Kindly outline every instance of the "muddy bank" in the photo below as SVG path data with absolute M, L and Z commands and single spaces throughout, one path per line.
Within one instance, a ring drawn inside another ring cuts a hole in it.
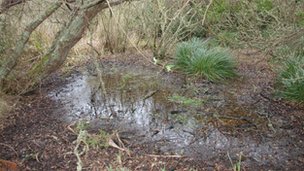
M 131 152 L 131 156 L 121 154 L 121 161 L 117 161 L 115 154 L 121 153 L 116 148 L 97 149 L 91 150 L 83 159 L 86 167 L 90 170 L 94 168 L 104 169 L 110 165 L 124 167 L 128 167 L 132 170 L 152 169 L 156 170 L 164 167 L 168 169 L 186 170 L 191 168 L 201 170 L 207 169 L 222 170 L 231 168 L 233 164 L 241 163 L 243 169 L 252 170 L 259 168 L 265 170 L 269 169 L 276 170 L 287 169 L 300 170 L 304 165 L 303 108 L 289 104 L 272 96 L 273 90 L 274 74 L 263 55 L 257 54 L 249 56 L 244 52 L 237 52 L 238 57 L 240 78 L 221 84 L 186 77 L 178 73 L 167 73 L 159 67 L 153 65 L 140 56 L 133 55 L 129 56 L 125 55 L 111 56 L 102 60 L 102 69 L 96 69 L 92 62 L 80 67 L 77 72 L 63 78 L 56 77 L 43 85 L 41 90 L 25 98 L 23 106 L 16 112 L 22 116 L 16 116 L 16 124 L 6 128 L 1 135 L 1 143 L 8 144 L 13 148 L 4 147 L 0 154 L 4 159 L 16 161 L 26 168 L 39 168 L 43 170 L 48 166 L 46 162 L 50 160 L 54 168 L 59 169 L 73 170 L 76 166 L 76 159 L 72 152 L 77 136 L 66 128 L 76 128 L 78 122 L 87 124 L 86 130 L 91 134 L 96 134 L 101 130 L 110 133 L 117 133 L 124 144 Z

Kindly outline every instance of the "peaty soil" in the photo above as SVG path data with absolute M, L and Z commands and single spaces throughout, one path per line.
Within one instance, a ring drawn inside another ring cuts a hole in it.
M 101 62 L 105 68 L 119 68 L 121 73 L 125 70 L 147 70 L 152 73 L 158 73 L 170 84 L 181 88 L 186 92 L 190 84 L 199 90 L 207 87 L 210 94 L 215 94 L 221 99 L 221 103 L 215 103 L 211 102 L 203 109 L 206 114 L 219 113 L 218 118 L 225 117 L 220 114 L 227 114 L 231 117 L 235 113 L 242 113 L 242 111 L 250 111 L 255 115 L 253 120 L 240 125 L 241 120 L 231 120 L 224 122 L 228 118 L 220 119 L 212 119 L 207 124 L 217 128 L 222 135 L 238 138 L 249 137 L 257 142 L 261 142 L 288 154 L 282 154 L 283 158 L 277 161 L 284 161 L 284 165 L 274 162 L 266 162 L 245 156 L 242 160 L 251 160 L 252 162 L 241 164 L 242 170 L 301 170 L 304 166 L 304 140 L 303 136 L 304 130 L 304 107 L 297 104 L 273 97 L 275 78 L 274 66 L 270 65 L 264 55 L 250 50 L 243 50 L 234 53 L 239 62 L 238 68 L 239 78 L 222 84 L 212 83 L 199 79 L 188 78 L 179 73 L 166 73 L 162 67 L 153 65 L 149 54 L 145 58 L 137 54 L 123 54 L 104 57 Z M 53 100 L 48 96 L 49 92 L 68 83 L 72 75 L 77 75 L 92 65 L 93 61 L 89 61 L 74 69 L 71 73 L 56 73 L 42 83 L 40 89 L 22 96 L 19 103 L 6 119 L 7 123 L 0 133 L 0 159 L 17 163 L 20 170 L 76 170 L 78 161 L 74 152 L 78 135 L 75 130 L 75 123 L 66 122 L 60 117 L 67 114 L 57 109 L 64 105 Z M 239 160 L 234 158 L 229 159 L 225 153 L 220 153 L 214 157 L 208 159 L 201 157 L 203 152 L 184 155 L 168 154 L 154 149 L 151 143 L 136 144 L 131 142 L 124 144 L 130 153 L 113 146 L 96 148 L 90 147 L 88 151 L 81 156 L 82 170 L 106 170 L 126 168 L 130 170 L 222 170 L 232 170 L 233 165 Z M 199 92 L 195 95 L 199 98 L 205 95 Z M 80 148 L 84 148 L 85 144 L 81 143 Z M 115 130 L 109 130 L 114 136 Z M 272 160 L 271 156 L 263 160 Z M 199 131 L 196 136 L 202 135 Z

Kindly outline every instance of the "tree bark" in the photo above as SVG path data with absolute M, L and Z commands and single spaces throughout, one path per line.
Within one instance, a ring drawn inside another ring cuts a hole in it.
M 25 2 L 27 0 L 3 0 L 0 6 L 0 14 L 1 14 L 10 8 L 14 6 Z
M 99 0 L 93 1 L 80 7 L 78 11 L 76 11 L 74 16 L 71 19 L 69 23 L 59 34 L 55 39 L 47 53 L 43 56 L 41 61 L 36 64 L 28 73 L 26 77 L 32 82 L 28 86 L 30 87 L 37 84 L 37 83 L 50 74 L 60 68 L 65 61 L 70 50 L 82 37 L 91 20 L 102 10 L 109 7 L 106 0 Z M 126 0 L 115 0 L 110 2 L 110 5 L 113 6 L 118 5 L 124 2 Z
M 71 48 L 81 39 L 88 26 L 90 22 L 99 12 L 108 7 L 118 5 L 124 2 L 130 0 L 98 0 L 86 1 L 83 5 L 83 1 L 79 0 L 71 1 L 73 4 L 73 15 L 67 25 L 59 31 L 56 37 L 53 41 L 51 46 L 38 62 L 26 73 L 22 76 L 18 76 L 17 80 L 22 81 L 23 85 L 25 80 L 25 85 L 24 90 L 27 91 L 36 85 L 44 78 L 53 72 L 60 68 L 65 61 Z M 53 13 L 62 5 L 63 1 L 57 1 L 40 16 L 34 21 L 27 26 L 24 32 L 19 40 L 16 44 L 16 46 L 9 60 L 4 63 L 0 68 L 0 89 L 4 87 L 4 81 L 10 81 L 8 76 L 17 64 L 19 59 L 23 52 L 25 46 L 28 41 L 31 34 L 39 25 Z
M 50 7 L 41 15 L 36 18 L 38 19 L 36 19 L 28 25 L 26 27 L 19 39 L 16 43 L 16 45 L 11 55 L 10 54 L 10 58 L 3 62 L 2 66 L 0 68 L 0 88 L 4 80 L 7 76 L 14 68 L 17 64 L 19 60 L 20 57 L 24 51 L 24 48 L 30 37 L 33 31 L 45 20 L 52 14 L 60 7 L 62 3 L 60 2 L 56 2 Z

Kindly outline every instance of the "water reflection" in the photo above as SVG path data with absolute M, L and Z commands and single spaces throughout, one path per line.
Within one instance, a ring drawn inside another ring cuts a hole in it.
M 90 120 L 100 118 L 114 118 L 133 125 L 134 126 L 145 128 L 150 128 L 151 123 L 155 122 L 162 123 L 167 122 L 170 111 L 176 107 L 166 99 L 169 95 L 171 91 L 164 89 L 159 90 L 156 81 L 139 76 L 133 76 L 127 80 L 125 80 L 123 75 L 115 74 L 108 74 L 101 80 L 97 77 L 85 75 L 78 76 L 63 88 L 50 94 L 51 97 L 67 105 L 63 108 L 70 113 L 66 116 L 66 120 L 70 121 L 77 120 L 81 118 Z M 104 82 L 104 88 L 103 90 L 102 81 Z M 154 94 L 147 97 L 152 92 Z M 152 84 L 147 84 L 147 82 L 151 82 Z
M 154 148 L 158 148 L 163 152 L 186 153 L 184 154 L 196 155 L 205 160 L 218 157 L 220 155 L 225 155 L 229 152 L 232 155 L 241 152 L 252 160 L 257 161 L 263 164 L 264 159 L 272 160 L 273 163 L 278 163 L 288 157 L 288 151 L 281 149 L 275 149 L 270 145 L 275 145 L 279 142 L 272 142 L 260 143 L 250 137 L 238 138 L 232 136 L 228 136 L 218 129 L 221 126 L 228 126 L 234 130 L 234 128 L 258 120 L 257 116 L 253 113 L 237 105 L 230 96 L 225 96 L 226 100 L 219 101 L 213 100 L 204 110 L 202 105 L 199 113 L 192 109 L 171 102 L 167 99 L 174 93 L 172 89 L 160 84 L 159 80 L 149 77 L 139 75 L 117 74 L 108 74 L 103 77 L 102 82 L 98 77 L 85 74 L 74 76 L 64 88 L 60 87 L 56 90 L 50 93 L 50 97 L 64 105 L 57 113 L 66 113 L 62 118 L 69 122 L 81 119 L 92 120 L 98 120 L 99 124 L 109 121 L 114 125 L 113 129 L 123 132 L 127 132 L 129 128 L 134 129 L 129 133 L 134 134 L 135 129 L 143 136 L 140 138 L 133 138 L 140 143 L 148 143 Z M 215 107 L 219 102 L 224 104 L 222 108 Z M 212 113 L 210 116 L 206 113 Z M 98 130 L 103 127 L 97 127 Z

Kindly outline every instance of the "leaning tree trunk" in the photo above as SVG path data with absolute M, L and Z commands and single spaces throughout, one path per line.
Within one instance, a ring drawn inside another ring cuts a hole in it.
M 2 0 L 0 4 L 0 14 L 4 13 L 5 11 L 14 6 L 25 2 L 27 0 Z
M 15 47 L 12 52 L 9 58 L 3 62 L 3 63 L 0 68 L 0 88 L 6 77 L 7 77 L 17 64 L 19 60 L 20 57 L 24 51 L 24 48 L 30 37 L 33 31 L 45 20 L 52 14 L 60 7 L 62 3 L 60 2 L 56 2 L 45 11 L 43 11 L 45 12 L 36 18 L 38 19 L 36 19 L 25 27 L 25 29 L 20 37 L 17 41 Z
M 69 23 L 59 34 L 55 39 L 47 53 L 43 56 L 41 61 L 39 62 L 29 71 L 27 76 L 31 82 L 28 86 L 36 85 L 39 81 L 58 69 L 65 61 L 70 50 L 82 37 L 91 20 L 102 10 L 109 7 L 105 0 L 96 4 L 90 3 L 92 4 L 83 5 L 79 10 L 75 12 L 74 16 L 71 19 Z M 119 4 L 123 2 L 123 0 L 122 0 L 112 2 L 111 5 L 115 5 Z
M 70 20 L 66 27 L 61 29 L 53 42 L 51 46 L 43 56 L 26 74 L 22 76 L 22 79 L 17 79 L 27 83 L 25 83 L 24 91 L 27 91 L 27 89 L 35 86 L 39 81 L 58 69 L 65 61 L 71 48 L 81 39 L 90 22 L 99 12 L 108 7 L 117 5 L 130 0 L 98 0 L 86 1 L 83 5 L 83 1 L 79 0 L 64 1 L 73 3 L 73 15 Z M 17 44 L 15 49 L 10 59 L 2 66 L 0 66 L 0 89 L 1 87 L 1 83 L 8 77 L 9 73 L 13 70 L 16 65 L 31 34 L 39 25 L 55 11 L 60 7 L 63 1 L 59 1 L 53 5 L 55 6 L 50 7 L 43 15 L 39 16 L 37 20 L 31 23 L 26 29 L 20 40 Z

